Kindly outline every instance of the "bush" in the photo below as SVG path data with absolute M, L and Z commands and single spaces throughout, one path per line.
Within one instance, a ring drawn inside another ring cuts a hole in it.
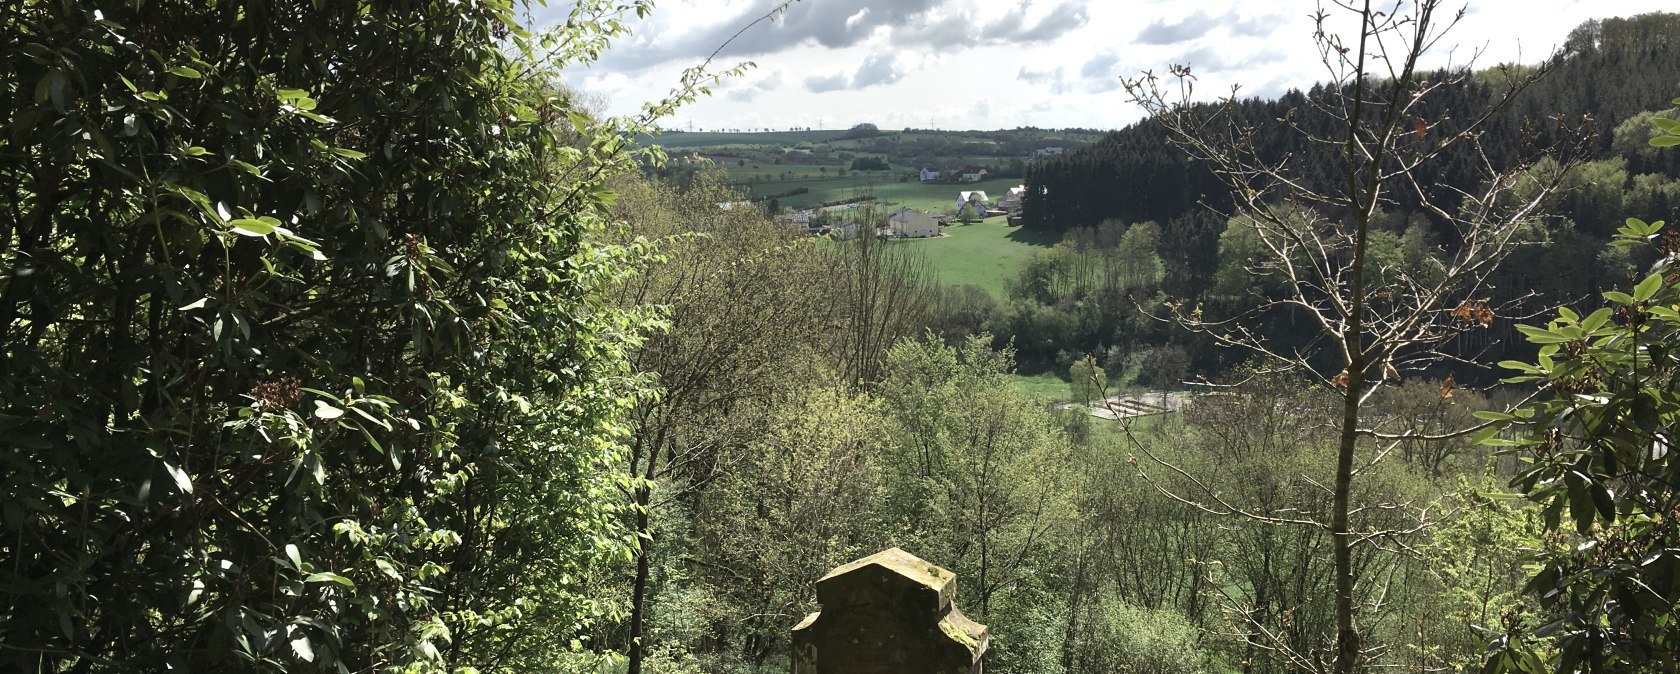
M 1076 649 L 1071 674 L 1105 674 L 1111 672 L 1125 672 L 1135 674 L 1200 674 L 1207 671 L 1198 640 L 1198 631 L 1183 614 L 1171 609 L 1151 609 L 1132 605 L 1116 599 L 1106 598 L 1091 610 L 1081 645 Z
M 628 545 L 614 524 L 616 493 L 599 468 L 617 457 L 610 433 L 629 397 L 624 356 L 640 321 L 602 305 L 602 287 L 625 270 L 628 251 L 593 246 L 609 196 L 597 179 L 629 161 L 615 148 L 636 130 L 599 125 L 550 86 L 555 72 L 519 58 L 538 47 L 512 31 L 520 19 L 509 4 L 311 2 L 82 2 L 67 0 L 0 11 L 7 85 L 0 85 L 0 189 L 13 200 L 0 222 L 6 279 L 0 282 L 0 472 L 5 561 L 0 567 L 0 669 L 23 671 L 443 671 L 491 664 L 515 670 L 552 670 L 592 615 L 607 610 L 573 581 Z M 618 30 L 611 21 L 569 23 L 565 59 L 597 51 Z M 612 4 L 583 1 L 583 16 L 613 17 Z
M 877 157 L 860 157 L 853 160 L 851 164 L 851 170 L 882 170 L 880 171 L 890 170 L 890 166 L 884 159 Z

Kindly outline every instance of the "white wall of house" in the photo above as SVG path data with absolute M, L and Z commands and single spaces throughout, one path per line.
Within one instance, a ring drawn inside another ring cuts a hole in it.
M 940 235 L 937 221 L 927 213 L 906 208 L 901 208 L 889 216 L 888 220 L 889 228 L 894 236 L 913 238 L 924 238 Z

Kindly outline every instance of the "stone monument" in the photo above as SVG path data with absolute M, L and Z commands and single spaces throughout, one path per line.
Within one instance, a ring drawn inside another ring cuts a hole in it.
M 987 628 L 965 617 L 954 604 L 955 578 L 953 573 L 895 547 L 834 569 L 815 583 L 821 611 L 809 615 L 793 629 L 792 674 L 980 674 L 989 636 Z

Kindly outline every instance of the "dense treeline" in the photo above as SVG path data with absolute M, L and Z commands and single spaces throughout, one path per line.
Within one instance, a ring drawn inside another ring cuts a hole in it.
M 1489 285 L 1488 299 L 1497 304 L 1525 297 L 1530 308 L 1574 303 L 1626 281 L 1631 273 L 1651 260 L 1647 252 L 1636 258 L 1607 244 L 1628 213 L 1667 218 L 1680 206 L 1680 160 L 1647 146 L 1652 118 L 1677 116 L 1664 93 L 1680 76 L 1673 37 L 1680 34 L 1680 14 L 1651 14 L 1631 18 L 1590 21 L 1575 30 L 1544 76 L 1519 93 L 1489 121 L 1477 147 L 1464 143 L 1414 172 L 1433 202 L 1457 204 L 1456 191 L 1480 189 L 1482 156 L 1493 171 L 1504 171 L 1547 152 L 1560 162 L 1587 161 L 1568 176 L 1562 194 L 1548 199 L 1522 247 Z M 1262 282 L 1245 278 L 1256 243 L 1228 226 L 1233 209 L 1230 193 L 1207 166 L 1189 161 L 1154 121 L 1146 121 L 1112 134 L 1099 144 L 1062 158 L 1033 164 L 1027 178 L 1024 226 L 1080 238 L 1085 229 L 1159 222 L 1163 271 L 1158 298 L 1134 292 L 1134 301 L 1154 299 L 1204 307 L 1213 315 L 1230 315 L 1233 304 L 1248 305 L 1273 296 Z M 1294 154 L 1302 186 L 1332 194 L 1341 189 L 1330 168 L 1339 165 L 1339 147 L 1302 142 L 1292 126 L 1322 136 L 1334 136 L 1334 119 L 1310 112 L 1310 102 L 1328 95 L 1322 86 L 1270 100 L 1244 99 L 1233 106 L 1231 123 L 1256 129 L 1257 159 L 1273 163 Z M 1424 261 L 1427 251 L 1456 247 L 1459 236 L 1441 218 L 1419 207 L 1419 195 L 1400 189 L 1383 202 L 1376 249 L 1400 263 Z M 1534 69 L 1510 65 L 1482 71 L 1457 86 L 1437 91 L 1417 115 L 1432 137 L 1445 135 L 1504 95 L 1506 83 Z M 1132 342 L 1130 335 L 1072 337 L 1034 349 L 1032 338 L 1023 339 L 1023 354 L 1030 362 L 1067 364 L 1070 357 Z M 1467 337 L 1460 349 L 1494 358 L 1510 355 L 1517 336 L 1506 322 L 1485 333 Z M 1083 292 L 1037 299 L 1036 306 L 1071 313 L 1071 304 L 1086 302 Z M 1219 354 L 1192 344 L 1197 369 L 1211 372 L 1230 364 Z M 1267 329 L 1282 336 L 1296 329 L 1285 316 Z M 998 310 L 1019 317 L 1045 310 L 1009 305 Z M 1537 165 L 1535 172 L 1555 170 L 1559 162 Z

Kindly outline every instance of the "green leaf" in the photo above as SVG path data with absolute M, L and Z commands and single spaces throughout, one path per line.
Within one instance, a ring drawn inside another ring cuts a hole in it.
M 305 580 L 306 583 L 332 582 L 347 588 L 354 589 L 355 585 L 351 579 L 335 573 L 329 572 L 319 572 L 310 574 Z
M 1565 336 L 1556 332 L 1532 326 L 1519 324 L 1514 326 L 1527 337 L 1530 342 L 1538 344 L 1561 343 L 1572 341 Z
M 314 414 L 317 418 L 324 420 L 332 420 L 343 416 L 344 410 L 317 399 L 314 403 L 316 407 Z
M 358 151 L 345 148 L 334 148 L 330 151 L 340 156 L 353 159 L 361 159 L 366 158 L 366 154 Z
M 165 461 L 163 465 L 166 471 L 174 481 L 178 489 L 184 494 L 191 494 L 193 491 L 193 486 L 190 478 L 184 470 Z
M 293 564 L 295 568 L 301 569 L 303 565 L 298 547 L 294 544 L 288 543 L 285 547 L 285 552 L 287 557 Z
M 1667 135 L 1650 138 L 1649 145 L 1655 147 L 1671 147 L 1680 145 L 1680 136 Z
M 1584 331 L 1591 332 L 1601 327 L 1607 323 L 1614 313 L 1612 309 L 1606 307 L 1599 309 L 1582 321 L 1581 326 Z
M 166 70 L 169 74 L 192 79 L 202 79 L 202 74 L 198 71 L 192 68 L 185 66 L 174 66 Z
M 307 635 L 299 634 L 290 641 L 290 646 L 294 654 L 299 658 L 305 662 L 313 662 L 315 655 Z
M 1631 295 L 1617 291 L 1608 291 L 1602 294 L 1605 299 L 1611 302 L 1622 305 L 1632 305 L 1636 300 Z
M 256 177 L 263 177 L 263 172 L 262 168 L 244 161 L 236 159 L 228 159 L 230 165 L 245 171 Z
M 1652 274 L 1637 285 L 1634 290 L 1634 297 L 1636 301 L 1645 301 L 1653 298 L 1663 285 L 1663 279 L 1661 274 Z
M 274 226 L 261 220 L 252 218 L 239 218 L 231 221 L 230 224 L 237 232 L 243 235 L 258 237 L 265 236 L 274 232 Z

